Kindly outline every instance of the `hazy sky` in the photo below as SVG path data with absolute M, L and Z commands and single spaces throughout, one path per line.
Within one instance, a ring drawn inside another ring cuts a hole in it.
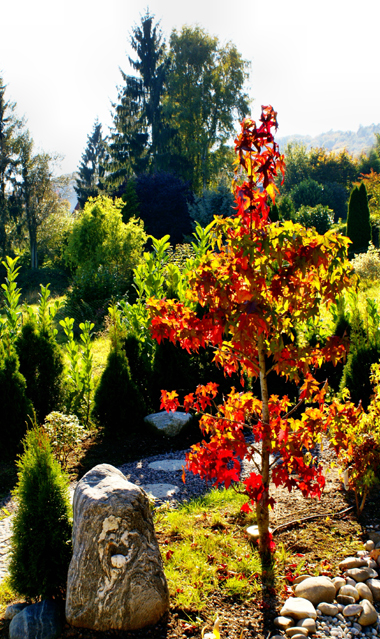
M 251 66 L 249 93 L 252 98 L 252 113 L 255 118 L 259 116 L 261 104 L 272 104 L 278 112 L 279 136 L 297 133 L 314 135 L 329 130 L 356 130 L 361 125 L 380 123 L 380 84 L 378 35 L 380 19 L 380 0 L 361 2 L 350 0 L 246 0 L 242 2 L 218 0 L 150 0 L 149 9 L 161 22 L 161 27 L 168 40 L 172 28 L 198 24 L 224 42 L 231 40 Z M 145 12 L 147 2 L 138 0 L 0 0 L 0 74 L 8 85 L 6 96 L 17 103 L 17 113 L 25 116 L 38 149 L 63 154 L 62 171 L 66 173 L 76 170 L 97 116 L 106 134 L 111 123 L 111 103 L 117 96 L 116 86 L 121 83 L 119 67 L 128 73 L 129 36 L 131 29 Z

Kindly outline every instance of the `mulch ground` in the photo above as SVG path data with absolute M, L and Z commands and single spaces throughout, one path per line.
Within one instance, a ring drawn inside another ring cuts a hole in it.
M 287 553 L 287 579 L 281 580 L 281 588 L 264 587 L 257 598 L 247 602 L 225 596 L 219 591 L 209 598 L 207 605 L 202 611 L 177 609 L 172 607 L 156 626 L 133 632 L 96 632 L 86 629 L 75 629 L 66 625 L 61 639 L 100 639 L 108 637 L 118 637 L 122 639 L 159 639 L 200 638 L 204 627 L 210 632 L 216 612 L 221 620 L 221 639 L 230 639 L 266 639 L 277 631 L 272 622 L 278 614 L 285 598 L 291 595 L 291 573 L 297 562 L 303 561 L 303 573 L 309 572 L 334 576 L 338 574 L 337 565 L 343 557 L 344 548 L 351 542 L 353 552 L 361 548 L 361 544 L 367 539 L 370 529 L 380 524 L 380 490 L 375 490 L 369 497 L 362 515 L 359 521 L 353 509 L 340 516 L 335 515 L 354 505 L 351 496 L 344 491 L 336 469 L 327 474 L 326 487 L 321 500 L 304 499 L 300 493 L 289 493 L 284 489 L 274 489 L 276 505 L 270 517 L 276 543 L 279 547 L 283 545 Z M 9 622 L 0 619 L 0 639 L 8 637 Z

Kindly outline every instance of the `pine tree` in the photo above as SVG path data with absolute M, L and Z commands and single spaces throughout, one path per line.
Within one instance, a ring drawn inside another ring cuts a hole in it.
M 96 197 L 104 192 L 105 188 L 104 181 L 109 156 L 106 141 L 103 137 L 102 132 L 102 126 L 96 119 L 92 133 L 88 136 L 88 140 L 86 148 L 82 156 L 75 187 L 74 188 L 77 194 L 80 207 L 83 208 L 86 202 L 89 197 Z
M 371 233 L 370 216 L 366 189 L 363 182 L 359 188 L 355 186 L 351 193 L 348 206 L 347 227 L 347 235 L 352 242 L 350 249 L 355 252 L 360 251 L 366 251 L 371 240 Z
M 137 26 L 133 29 L 130 41 L 131 46 L 138 56 L 136 60 L 129 58 L 129 63 L 138 72 L 138 76 L 127 75 L 121 70 L 124 86 L 119 88 L 118 103 L 113 105 L 114 109 L 114 121 L 110 139 L 111 173 L 108 179 L 109 184 L 116 186 L 129 176 L 146 171 L 151 166 L 157 168 L 157 157 L 159 150 L 159 141 L 161 122 L 161 99 L 164 89 L 165 77 L 169 62 L 165 54 L 165 43 L 162 38 L 162 34 L 158 24 L 153 26 L 154 17 L 147 12 L 141 22 L 141 26 Z

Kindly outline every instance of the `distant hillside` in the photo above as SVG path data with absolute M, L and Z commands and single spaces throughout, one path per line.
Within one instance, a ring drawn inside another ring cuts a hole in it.
M 296 142 L 305 145 L 308 149 L 312 147 L 323 147 L 334 152 L 338 152 L 346 148 L 351 155 L 358 156 L 363 152 L 367 152 L 375 143 L 375 133 L 380 133 L 380 124 L 373 124 L 365 127 L 360 126 L 357 132 L 349 131 L 331 131 L 320 134 L 314 137 L 298 135 L 297 134 L 278 138 L 277 140 L 280 146 L 280 150 L 283 152 L 289 142 Z

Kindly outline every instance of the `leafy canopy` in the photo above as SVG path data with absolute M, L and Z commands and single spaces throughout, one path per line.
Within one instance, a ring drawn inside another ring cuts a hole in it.
M 90 198 L 85 205 L 83 212 L 75 223 L 68 244 L 66 252 L 66 261 L 74 268 L 91 267 L 96 270 L 100 265 L 114 266 L 121 273 L 128 274 L 140 261 L 142 249 L 146 241 L 146 235 L 141 221 L 134 218 L 130 219 L 127 224 L 123 224 L 121 211 L 124 205 L 124 201 L 115 199 L 114 203 L 111 198 L 100 196 L 96 198 Z

